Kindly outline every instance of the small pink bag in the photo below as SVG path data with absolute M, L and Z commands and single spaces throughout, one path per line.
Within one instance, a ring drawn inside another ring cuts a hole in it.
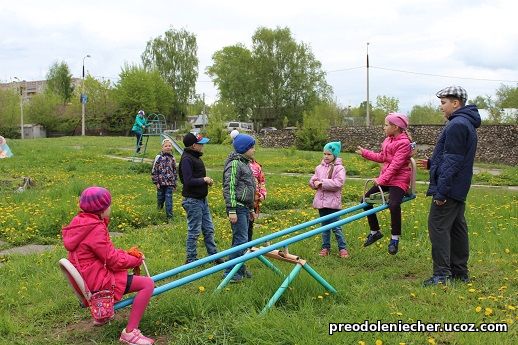
M 93 318 L 98 321 L 102 321 L 114 317 L 114 294 L 113 290 L 102 290 L 92 294 L 90 300 L 90 311 Z

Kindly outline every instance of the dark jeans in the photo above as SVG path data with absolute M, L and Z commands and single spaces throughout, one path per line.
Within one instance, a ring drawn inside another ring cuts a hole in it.
M 142 140 L 143 132 L 139 132 L 131 131 L 135 134 L 136 138 L 136 152 L 139 153 L 142 145 Z
M 429 236 L 432 247 L 433 275 L 468 275 L 467 263 L 469 258 L 469 249 L 468 230 L 464 214 L 465 212 L 465 203 L 448 198 L 444 205 L 439 206 L 432 202 L 428 219 Z
M 341 227 L 336 227 L 331 230 L 334 232 L 339 250 L 346 249 L 346 243 Z M 322 233 L 322 248 L 331 249 L 330 239 L 331 229 Z M 322 208 L 323 209 L 318 209 L 320 217 L 322 217 L 339 211 L 338 209 Z M 336 222 L 341 218 L 337 217 L 320 223 L 324 226 Z
M 389 207 L 391 219 L 391 235 L 401 235 L 401 206 L 402 199 L 405 195 L 405 191 L 399 187 L 391 186 L 380 186 L 383 191 L 389 191 Z M 381 230 L 375 213 L 371 215 L 367 216 L 369 226 L 371 231 L 376 231 Z M 377 186 L 373 186 L 372 188 L 365 193 L 365 197 L 367 197 L 374 193 L 379 192 L 379 188 Z M 373 208 L 373 205 L 369 205 L 363 209 L 368 210 Z
M 197 240 L 201 232 L 204 237 L 204 241 L 208 255 L 212 255 L 218 252 L 214 239 L 214 228 L 208 204 L 206 199 L 184 198 L 182 205 L 187 214 L 187 224 L 188 226 L 186 248 L 187 246 L 187 261 L 197 260 Z
M 157 205 L 158 209 L 162 209 L 165 203 L 165 209 L 167 218 L 172 218 L 173 216 L 173 207 L 172 202 L 173 202 L 172 198 L 173 188 L 172 186 L 160 186 L 160 187 L 157 191 Z
M 248 208 L 241 206 L 236 207 L 237 221 L 234 225 L 231 222 L 232 234 L 232 247 L 235 247 L 244 243 L 248 242 L 248 236 L 249 222 L 250 212 Z M 243 249 L 230 254 L 228 260 L 231 260 L 241 256 L 244 254 L 245 250 Z M 243 276 L 246 269 L 244 264 L 240 269 L 235 276 Z M 226 268 L 225 273 L 230 272 L 234 266 Z

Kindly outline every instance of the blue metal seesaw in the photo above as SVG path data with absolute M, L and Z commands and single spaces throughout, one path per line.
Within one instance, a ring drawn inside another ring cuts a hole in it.
M 189 283 L 225 269 L 228 267 L 235 266 L 215 290 L 223 288 L 244 263 L 250 259 L 257 258 L 276 273 L 283 274 L 263 256 L 266 256 L 295 264 L 295 267 L 283 282 L 280 287 L 272 297 L 262 311 L 264 313 L 273 306 L 297 275 L 302 268 L 329 291 L 333 293 L 338 292 L 328 283 L 304 260 L 292 254 L 279 250 L 289 245 L 317 235 L 336 227 L 341 226 L 386 209 L 390 206 L 383 195 L 381 204 L 370 209 L 350 216 L 327 225 L 319 227 L 272 244 L 257 248 L 255 246 L 312 226 L 334 218 L 342 216 L 362 209 L 377 202 L 372 200 L 366 199 L 360 204 L 336 212 L 332 214 L 299 224 L 262 237 L 197 260 L 151 277 L 154 283 L 208 263 L 238 251 L 247 250 L 245 254 L 241 256 L 217 265 L 164 284 L 155 288 L 153 292 L 154 296 Z M 79 287 L 86 286 L 76 272 L 70 273 L 72 265 L 65 264 L 68 260 L 62 258 L 59 262 L 62 270 L 80 301 L 82 306 L 86 306 L 89 296 L 85 296 Z M 415 199 L 415 182 L 416 168 L 415 162 L 412 158 L 412 179 L 408 194 L 403 198 L 402 203 Z M 133 303 L 134 297 L 130 297 L 122 300 L 115 304 L 115 310 L 121 309 Z

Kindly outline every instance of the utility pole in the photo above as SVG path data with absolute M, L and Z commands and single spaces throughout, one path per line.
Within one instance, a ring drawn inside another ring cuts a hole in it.
M 87 99 L 86 95 L 84 93 L 84 88 L 85 68 L 84 64 L 85 58 L 91 57 L 88 53 L 84 58 L 83 56 L 82 65 L 82 86 L 81 95 L 82 115 L 81 119 L 82 123 L 82 130 L 81 135 L 85 137 L 85 106 Z
M 367 42 L 367 46 L 366 63 L 366 126 L 369 127 L 370 125 L 370 115 L 369 96 L 369 57 L 368 52 L 369 42 Z
M 20 123 L 21 139 L 24 139 L 24 126 L 23 107 L 23 103 L 24 99 L 23 97 L 24 91 L 23 93 L 24 88 L 23 87 L 22 82 L 26 82 L 24 81 L 26 80 L 22 81 L 17 77 L 13 77 L 18 81 L 19 85 L 20 101 Z

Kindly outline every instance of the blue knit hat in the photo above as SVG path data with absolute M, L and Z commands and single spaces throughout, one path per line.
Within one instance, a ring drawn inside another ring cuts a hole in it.
M 323 151 L 327 151 L 333 154 L 334 157 L 338 157 L 340 153 L 341 149 L 341 142 L 339 141 L 335 142 L 330 142 L 325 145 Z
M 236 152 L 242 154 L 246 152 L 255 145 L 255 139 L 249 135 L 245 134 L 239 134 L 234 138 L 233 142 L 233 146 Z

